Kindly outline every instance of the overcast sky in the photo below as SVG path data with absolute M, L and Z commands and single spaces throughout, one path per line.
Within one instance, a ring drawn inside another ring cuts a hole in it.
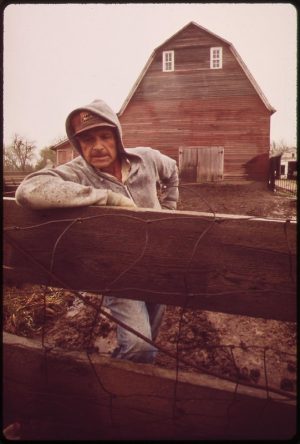
M 292 4 L 278 3 L 255 4 L 223 3 L 81 4 L 31 4 L 8 5 L 4 11 L 4 143 L 9 145 L 15 132 L 31 141 L 35 141 L 39 149 L 48 146 L 65 137 L 65 120 L 68 113 L 74 108 L 88 103 L 96 98 L 104 99 L 115 111 L 119 111 L 129 92 L 154 49 L 192 21 L 232 43 L 259 85 L 270 103 L 277 111 L 271 118 L 271 141 L 284 142 L 290 146 L 296 146 L 296 70 L 297 12 Z

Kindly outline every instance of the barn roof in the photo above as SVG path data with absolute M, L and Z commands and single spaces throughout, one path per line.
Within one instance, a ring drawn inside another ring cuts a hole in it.
M 154 49 L 141 73 L 134 84 L 118 113 L 119 117 L 123 113 L 135 92 L 147 71 L 154 58 L 157 51 L 172 39 L 188 27 L 194 26 L 206 32 L 212 36 L 218 39 L 228 46 L 243 70 L 259 96 L 266 107 L 272 115 L 277 110 L 272 107 L 259 86 L 252 75 L 249 70 L 232 44 L 228 41 L 220 37 L 203 27 L 194 22 L 190 22 L 169 38 L 163 43 Z

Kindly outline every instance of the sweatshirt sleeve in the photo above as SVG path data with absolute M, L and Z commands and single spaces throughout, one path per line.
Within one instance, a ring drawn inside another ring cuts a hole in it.
M 60 174 L 54 170 L 56 169 L 46 170 L 47 169 L 31 174 L 24 179 L 17 189 L 15 195 L 17 203 L 21 206 L 31 209 L 44 209 L 66 207 L 77 207 L 93 205 L 106 205 L 108 196 L 108 190 L 102 189 L 96 189 L 91 186 L 81 185 L 76 178 L 75 172 L 74 177 L 64 178 L 63 174 Z
M 179 182 L 178 168 L 175 160 L 155 150 L 156 152 L 156 165 L 159 177 L 163 187 L 162 192 L 160 199 L 162 208 L 167 209 L 176 209 L 179 196 L 178 188 Z

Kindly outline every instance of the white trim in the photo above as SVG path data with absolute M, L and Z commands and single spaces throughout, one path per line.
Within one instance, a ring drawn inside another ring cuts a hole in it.
M 174 50 L 169 50 L 167 51 L 163 51 L 162 56 L 162 60 L 163 72 L 170 72 L 174 71 Z
M 211 47 L 210 50 L 210 69 L 222 69 L 222 47 Z

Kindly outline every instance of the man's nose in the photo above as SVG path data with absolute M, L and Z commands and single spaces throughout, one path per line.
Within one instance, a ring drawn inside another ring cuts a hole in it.
M 93 144 L 92 148 L 98 150 L 103 150 L 105 148 L 103 142 L 102 138 L 98 137 L 96 137 Z

